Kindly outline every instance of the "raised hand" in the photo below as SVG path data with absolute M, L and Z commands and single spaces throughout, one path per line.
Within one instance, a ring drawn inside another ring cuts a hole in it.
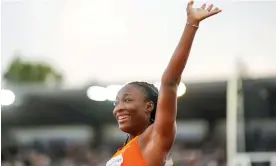
M 192 0 L 188 3 L 187 7 L 186 11 L 187 11 L 188 22 L 194 24 L 194 25 L 199 24 L 199 22 L 207 18 L 217 14 L 221 12 L 222 11 L 218 8 L 217 7 L 213 9 L 213 4 L 209 5 L 206 9 L 206 4 L 204 4 L 199 8 L 193 8 L 194 1 Z

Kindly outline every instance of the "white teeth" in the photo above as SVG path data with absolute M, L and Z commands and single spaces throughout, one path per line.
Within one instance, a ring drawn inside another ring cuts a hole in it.
M 118 119 L 119 120 L 121 120 L 127 118 L 129 116 L 124 115 L 123 116 L 119 116 Z

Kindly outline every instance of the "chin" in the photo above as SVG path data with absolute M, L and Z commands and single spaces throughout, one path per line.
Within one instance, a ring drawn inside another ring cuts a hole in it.
M 119 124 L 119 129 L 124 132 L 127 133 L 131 133 L 132 129 L 133 128 L 129 125 L 125 124 Z

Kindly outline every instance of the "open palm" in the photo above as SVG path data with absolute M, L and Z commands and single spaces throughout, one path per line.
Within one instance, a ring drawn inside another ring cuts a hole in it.
M 213 6 L 212 4 L 206 8 L 206 4 L 204 4 L 199 8 L 193 8 L 194 1 L 192 0 L 188 3 L 187 8 L 187 14 L 188 18 L 192 19 L 199 22 L 209 17 L 217 14 L 221 12 L 222 11 L 218 8 L 214 8 L 213 10 Z

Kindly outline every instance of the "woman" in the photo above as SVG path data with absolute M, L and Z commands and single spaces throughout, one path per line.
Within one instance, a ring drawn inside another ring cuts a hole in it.
M 152 85 L 144 82 L 133 82 L 128 84 L 121 89 L 117 95 L 115 106 L 113 113 L 117 120 L 120 128 L 123 132 L 127 133 L 128 137 L 123 147 L 117 151 L 113 157 L 107 162 L 106 166 L 164 166 L 168 155 L 175 139 L 176 131 L 177 99 L 177 89 L 180 82 L 182 73 L 186 64 L 194 37 L 201 21 L 222 11 L 217 8 L 213 9 L 213 4 L 206 8 L 206 4 L 203 4 L 201 8 L 192 8 L 194 1 L 190 1 L 187 6 L 187 22 L 185 29 L 178 45 L 167 67 L 162 76 L 160 92 Z

